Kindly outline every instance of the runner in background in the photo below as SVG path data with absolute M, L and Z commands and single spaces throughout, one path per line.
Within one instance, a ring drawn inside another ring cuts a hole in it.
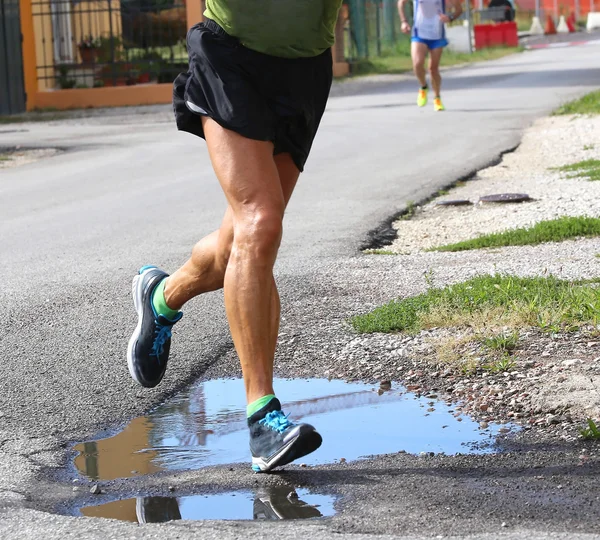
M 426 78 L 425 62 L 429 52 L 429 68 L 434 95 L 434 110 L 439 111 L 445 110 L 441 97 L 441 76 L 439 68 L 443 50 L 448 44 L 445 33 L 445 24 L 453 21 L 462 14 L 461 0 L 414 0 L 414 20 L 412 28 L 408 22 L 405 12 L 405 5 L 411 0 L 398 0 L 398 9 L 402 24 L 402 31 L 408 34 L 412 29 L 411 47 L 411 53 L 414 71 L 420 85 L 417 101 L 417 106 L 422 107 L 427 104 L 429 87 Z

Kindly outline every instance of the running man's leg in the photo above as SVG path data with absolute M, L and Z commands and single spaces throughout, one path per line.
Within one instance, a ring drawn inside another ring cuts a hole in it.
M 285 161 L 278 167 L 273 156 L 273 143 L 248 139 L 232 131 L 226 130 L 211 118 L 203 118 L 203 127 L 213 167 L 230 206 L 233 229 L 233 240 L 223 282 L 226 311 L 233 340 L 241 365 L 249 407 L 247 411 L 253 469 L 258 472 L 270 470 L 274 467 L 284 465 L 317 449 L 322 441 L 321 436 L 309 424 L 293 424 L 282 411 L 280 403 L 274 396 L 273 383 L 273 362 L 279 322 L 279 299 L 273 276 L 273 269 L 282 235 L 282 223 L 286 202 L 281 184 L 280 171 L 286 168 Z M 290 174 L 294 169 L 287 163 Z
M 205 117 L 202 121 L 212 163 L 230 206 L 233 229 L 233 241 L 224 279 L 225 306 L 233 340 L 241 363 L 248 403 L 273 393 L 272 378 L 273 370 L 272 321 L 276 314 L 274 308 L 278 303 L 274 297 L 273 269 L 282 234 L 282 224 L 285 202 L 278 171 L 273 158 L 273 143 L 251 140 L 223 128 L 213 120 Z
M 127 354 L 129 369 L 132 376 L 139 384 L 148 387 L 157 386 L 164 376 L 169 355 L 171 336 L 170 329 L 181 317 L 180 309 L 187 301 L 201 293 L 218 289 L 222 287 L 233 241 L 233 210 L 228 206 L 220 229 L 210 234 L 197 243 L 189 260 L 169 278 L 166 272 L 154 267 L 143 267 L 134 279 L 133 293 L 135 306 L 138 313 L 138 325 L 130 340 Z M 299 171 L 289 153 L 283 153 L 269 159 L 275 163 L 285 204 L 288 202 L 298 179 Z M 269 326 L 269 340 L 272 359 L 275 353 L 279 324 L 279 298 L 273 279 L 271 292 L 269 296 L 273 311 Z
M 439 68 L 442 55 L 444 49 L 445 48 L 441 47 L 430 50 L 429 65 L 429 69 L 431 77 L 431 81 L 434 92 L 434 96 L 439 99 L 441 92 L 441 84 L 442 80 Z
M 411 44 L 411 54 L 414 72 L 418 80 L 422 89 L 427 86 L 425 65 L 428 49 L 427 45 L 423 43 L 413 41 Z
M 179 310 L 191 299 L 200 294 L 222 288 L 225 273 L 233 241 L 233 216 L 231 206 L 226 211 L 220 228 L 200 240 L 194 247 L 191 255 L 184 265 L 171 275 L 166 281 L 164 291 L 165 300 L 168 307 L 174 310 Z M 276 155 L 274 159 L 278 172 L 285 203 L 289 202 L 300 173 L 289 154 L 285 153 Z

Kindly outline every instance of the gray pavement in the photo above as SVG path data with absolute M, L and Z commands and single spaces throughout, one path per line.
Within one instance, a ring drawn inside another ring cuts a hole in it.
M 184 261 L 195 240 L 218 226 L 225 202 L 212 172 L 203 143 L 175 130 L 168 107 L 156 107 L 141 115 L 133 111 L 48 123 L 0 126 L 0 146 L 61 147 L 64 154 L 19 168 L 0 170 L 0 303 L 4 308 L 4 324 L 0 337 L 0 517 L 0 538 L 230 538 L 295 537 L 305 533 L 315 538 L 431 537 L 518 538 L 591 538 L 598 525 L 598 465 L 593 460 L 573 474 L 578 460 L 570 448 L 542 447 L 500 458 L 439 459 L 426 466 L 417 458 L 401 455 L 360 462 L 341 469 L 334 466 L 290 472 L 291 478 L 256 479 L 244 468 L 214 469 L 109 486 L 113 493 L 156 491 L 175 481 L 188 490 L 220 490 L 258 482 L 291 481 L 339 495 L 337 517 L 322 522 L 291 524 L 184 523 L 144 527 L 46 514 L 46 510 L 70 508 L 73 499 L 68 462 L 70 445 L 104 429 L 113 430 L 198 377 L 231 350 L 220 293 L 211 294 L 191 302 L 178 329 L 168 376 L 158 389 L 144 392 L 130 381 L 123 355 L 135 319 L 130 298 L 130 278 L 141 264 L 156 263 L 171 271 Z M 312 290 L 327 286 L 318 282 L 321 269 L 356 253 L 369 231 L 403 209 L 407 201 L 415 201 L 491 162 L 502 152 L 517 146 L 523 128 L 565 101 L 600 86 L 599 45 L 564 49 L 536 51 L 446 72 L 444 97 L 448 111 L 441 115 L 414 107 L 416 85 L 409 76 L 380 77 L 337 84 L 307 168 L 287 213 L 284 240 L 277 268 L 283 302 L 292 307 L 306 302 Z M 366 292 L 359 281 L 346 293 L 360 298 Z M 568 490 L 555 496 L 557 481 Z

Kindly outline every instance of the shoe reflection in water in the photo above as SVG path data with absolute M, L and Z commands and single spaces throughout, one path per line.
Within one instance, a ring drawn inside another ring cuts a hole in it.
M 298 496 L 294 490 L 288 487 L 277 487 L 258 493 L 255 498 L 253 515 L 255 520 L 275 520 L 302 519 L 322 517 L 321 513 L 316 507 L 309 505 L 298 498 Z
M 304 519 L 322 517 L 321 512 L 315 507 L 310 505 L 299 499 L 293 488 L 285 487 L 277 487 L 258 492 L 254 497 L 252 517 L 256 520 L 277 520 Z M 136 515 L 139 523 L 159 523 L 182 519 L 178 498 L 168 497 L 152 496 L 154 497 L 137 497 L 136 502 Z M 239 516 L 232 515 L 229 519 L 247 519 L 249 507 L 246 511 L 241 511 Z M 199 516 L 185 515 L 183 519 L 198 519 Z

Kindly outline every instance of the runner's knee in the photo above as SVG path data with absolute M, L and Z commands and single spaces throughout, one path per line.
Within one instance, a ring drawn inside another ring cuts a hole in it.
M 272 258 L 277 252 L 281 240 L 283 212 L 277 208 L 267 209 L 261 208 L 255 210 L 242 213 L 242 215 L 237 217 L 234 233 L 234 246 L 237 251 L 241 250 L 246 252 L 249 256 L 257 258 Z
M 413 67 L 415 71 L 422 70 L 426 69 L 425 68 L 425 60 L 426 59 L 417 57 L 413 59 Z

